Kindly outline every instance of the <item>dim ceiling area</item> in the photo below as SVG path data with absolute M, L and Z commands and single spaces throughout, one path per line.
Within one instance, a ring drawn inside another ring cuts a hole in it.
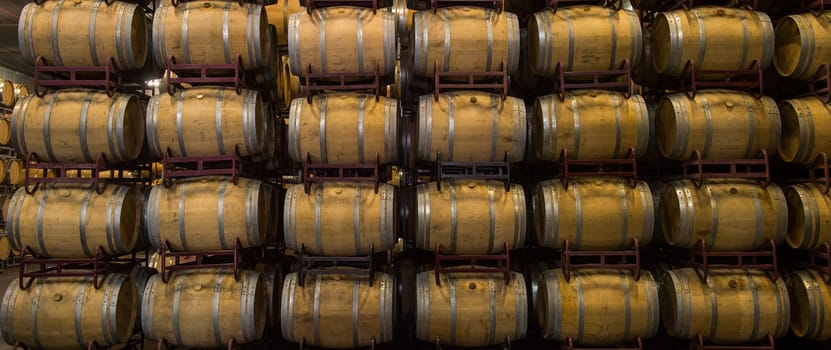
M 0 65 L 7 68 L 29 76 L 33 76 L 33 67 L 22 58 L 18 45 L 17 38 L 17 28 L 18 18 L 22 9 L 30 0 L 0 0 Z

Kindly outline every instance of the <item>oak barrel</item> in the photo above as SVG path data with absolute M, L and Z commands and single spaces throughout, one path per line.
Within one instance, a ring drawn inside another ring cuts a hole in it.
M 739 344 L 756 342 L 770 335 L 776 338 L 785 336 L 788 332 L 791 312 L 788 291 L 782 279 L 772 280 L 765 272 L 756 270 L 710 270 L 706 282 L 702 280 L 697 271 L 691 267 L 667 271 L 663 278 L 660 293 L 662 322 L 670 337 L 694 340 L 699 333 L 707 343 L 726 344 Z
M 558 63 L 561 71 L 569 72 L 576 71 L 604 71 L 621 69 L 625 59 L 633 68 L 639 64 L 643 50 L 643 44 L 641 24 L 637 12 L 633 11 L 618 10 L 597 6 L 573 6 L 559 9 L 555 11 L 540 11 L 531 16 L 528 25 L 528 62 L 533 73 L 543 76 L 553 76 L 558 74 Z
M 627 99 L 622 93 L 609 91 L 593 90 L 567 92 L 562 102 L 556 95 L 549 95 L 538 98 L 534 104 L 532 125 L 531 129 L 534 147 L 537 158 L 550 161 L 559 161 L 562 151 L 567 150 L 569 159 L 606 159 L 627 158 L 630 148 L 634 148 L 636 156 L 642 156 L 648 147 L 650 128 L 648 109 L 642 96 L 634 95 Z
M 4 235 L 0 235 L 0 261 L 8 259 L 11 253 L 11 248 L 9 240 L 7 236 L 8 235 L 2 234 Z
M 814 183 L 803 183 L 788 186 L 784 188 L 788 211 L 788 230 L 786 240 L 793 249 L 808 250 L 815 250 L 821 248 L 823 243 L 831 242 L 831 198 L 825 194 L 825 189 Z
M 817 78 L 822 66 L 831 62 L 831 48 L 822 44 L 831 41 L 831 12 L 826 11 L 818 14 L 807 12 L 800 14 L 794 14 L 783 17 L 777 21 L 775 29 L 775 44 L 774 65 L 780 76 L 804 80 L 811 80 Z
M 398 120 L 402 110 L 398 100 L 381 97 L 377 100 L 374 95 L 353 93 L 332 93 L 323 95 L 314 95 L 310 104 L 305 98 L 297 98 L 292 101 L 289 114 L 288 145 L 288 152 L 294 162 L 304 162 L 308 152 L 313 163 L 375 163 L 377 154 L 382 164 L 396 162 L 398 158 L 398 143 L 399 129 Z
M 22 84 L 13 83 L 14 88 L 15 100 L 19 100 L 23 97 L 30 95 L 30 93 L 29 89 L 26 85 Z
M 11 123 L 9 119 L 0 116 L 0 145 L 8 145 L 11 140 Z
M 13 83 L 7 80 L 0 80 L 0 106 L 10 107 L 14 106 L 17 100 Z
M 395 187 L 387 184 L 380 184 L 376 193 L 373 183 L 323 182 L 311 185 L 309 192 L 305 193 L 303 185 L 294 185 L 288 188 L 285 196 L 283 214 L 283 234 L 286 248 L 298 251 L 303 247 L 304 252 L 315 255 L 342 256 L 360 256 L 369 254 L 373 248 L 375 252 L 390 250 L 395 245 L 398 212 Z
M 638 337 L 646 339 L 656 336 L 660 323 L 660 302 L 658 294 L 658 283 L 649 272 L 643 271 L 638 280 L 631 271 L 606 269 L 578 269 L 570 272 L 570 278 L 566 279 L 561 269 L 545 270 L 539 278 L 538 316 L 544 338 L 561 341 L 566 341 L 570 336 L 575 343 L 582 345 L 597 346 L 631 343 Z
M 418 248 L 430 251 L 435 250 L 436 244 L 440 244 L 442 254 L 458 254 L 469 255 L 490 254 L 504 252 L 506 243 L 512 249 L 522 248 L 525 244 L 527 229 L 526 199 L 522 186 L 513 184 L 508 192 L 503 183 L 489 180 L 447 180 L 442 182 L 440 191 L 436 182 L 417 185 L 417 204 L 415 241 Z
M 289 17 L 288 42 L 291 73 L 297 76 L 307 76 L 310 68 L 312 73 L 325 73 L 332 74 L 361 72 L 370 74 L 376 71 L 382 76 L 393 74 L 396 57 L 396 15 L 390 8 L 374 10 L 366 8 L 340 6 L 296 12 Z
M 766 96 L 756 97 L 750 93 L 717 89 L 698 92 L 693 100 L 683 93 L 667 95 L 660 99 L 656 110 L 655 131 L 659 151 L 664 157 L 679 160 L 690 160 L 694 155 L 695 150 L 700 150 L 703 159 L 734 159 L 759 158 L 761 150 L 765 150 L 769 155 L 773 155 L 778 148 L 782 126 L 778 107 L 773 99 Z
M 417 299 L 416 314 L 416 338 L 426 342 L 452 346 L 468 347 L 496 345 L 525 338 L 528 320 L 528 303 L 525 280 L 521 273 L 512 272 L 510 282 L 507 284 L 502 273 L 484 274 L 458 273 L 441 273 L 438 284 L 434 270 L 417 273 L 416 280 Z
M 790 326 L 791 330 L 797 337 L 820 341 L 826 341 L 831 339 L 831 328 L 827 322 L 831 322 L 831 286 L 825 282 L 829 278 L 824 274 L 814 270 L 801 270 L 793 272 L 788 278 L 787 282 L 791 311 Z
M 73 89 L 52 92 L 41 98 L 33 95 L 22 98 L 15 108 L 11 121 L 11 142 L 20 154 L 36 153 L 41 161 L 54 162 L 76 162 L 95 163 L 99 155 L 103 153 L 109 163 L 130 162 L 136 160 L 141 153 L 145 137 L 145 108 L 135 95 L 115 93 L 111 99 L 106 92 L 98 90 Z
M 163 93 L 152 96 L 148 105 L 146 128 L 148 144 L 154 157 L 161 159 L 168 148 L 174 156 L 200 157 L 233 154 L 237 146 L 240 156 L 254 155 L 263 151 L 265 144 L 264 131 L 267 117 L 264 111 L 262 97 L 258 91 L 245 89 L 238 96 L 233 87 L 206 86 L 179 90 L 172 96 Z
M 103 255 L 121 255 L 129 253 L 133 250 L 140 230 L 141 204 L 137 191 L 130 187 L 118 185 L 109 185 L 105 187 L 102 194 L 98 194 L 94 185 L 80 184 L 60 184 L 50 185 L 42 184 L 34 195 L 28 195 L 24 188 L 19 188 L 12 198 L 7 214 L 6 228 L 13 248 L 19 251 L 28 246 L 37 256 L 53 258 L 90 258 L 95 256 L 97 248 L 101 247 Z
M 772 183 L 764 188 L 753 180 L 731 179 L 715 179 L 704 182 L 699 189 L 692 180 L 679 180 L 667 182 L 662 191 L 660 214 L 661 230 L 667 243 L 674 246 L 684 248 L 696 248 L 698 240 L 703 240 L 707 245 L 707 250 L 736 251 L 753 250 L 766 246 L 770 239 L 779 244 L 783 242 L 788 230 L 788 209 L 784 193 L 780 187 Z
M 410 67 L 413 75 L 433 78 L 436 68 L 441 72 L 500 72 L 504 63 L 508 75 L 517 72 L 520 55 L 520 25 L 516 15 L 508 12 L 475 7 L 450 7 L 432 11 L 419 11 L 414 16 L 412 33 L 413 39 L 410 39 L 410 47 L 413 53 Z
M 152 276 L 158 273 L 155 269 L 137 264 L 129 272 L 130 279 L 135 285 L 137 293 L 138 307 L 135 325 L 135 332 L 141 332 L 141 305 L 143 305 L 143 301 L 144 291 L 149 280 Z
M 277 30 L 277 44 L 280 46 L 288 46 L 289 28 L 289 19 L 292 14 L 302 11 L 306 9 L 300 4 L 300 0 L 277 0 L 273 4 L 265 6 L 269 23 L 275 26 Z
M 773 59 L 775 42 L 773 24 L 766 13 L 736 8 L 716 7 L 698 7 L 688 10 L 676 10 L 657 13 L 654 20 L 651 46 L 653 54 L 653 65 L 657 72 L 669 76 L 680 76 L 685 71 L 688 61 L 694 61 L 697 70 L 747 70 L 753 66 L 754 61 L 758 61 L 762 69 L 767 68 Z
M 145 224 L 151 244 L 156 249 L 161 249 L 165 240 L 173 251 L 187 251 L 224 250 L 233 249 L 235 240 L 239 240 L 240 248 L 262 246 L 266 241 L 269 222 L 272 215 L 268 199 L 271 186 L 258 180 L 239 178 L 236 185 L 230 177 L 220 176 L 211 176 L 182 179 L 178 179 L 172 186 L 155 185 L 150 193 L 144 215 Z
M 196 2 L 183 2 L 175 6 L 167 2 L 157 7 L 153 20 L 153 52 L 156 62 L 161 66 L 166 66 L 169 57 L 174 56 L 178 64 L 237 64 L 237 55 L 241 56 L 243 69 L 252 70 L 265 67 L 268 62 L 268 57 L 271 53 L 267 15 L 262 5 L 218 0 L 204 0 Z
M 533 201 L 535 227 L 539 244 L 546 247 L 562 249 L 565 239 L 569 241 L 570 249 L 585 250 L 619 250 L 631 248 L 636 238 L 643 247 L 652 240 L 655 211 L 651 192 L 646 182 L 638 181 L 634 189 L 631 179 L 582 177 L 571 178 L 566 189 L 559 179 L 541 182 L 536 186 Z
M 281 328 L 280 320 L 281 316 L 280 312 L 282 296 L 282 286 L 286 272 L 286 268 L 283 261 L 278 258 L 265 260 L 255 265 L 255 271 L 260 272 L 263 279 L 266 285 L 267 308 L 266 319 L 266 332 L 273 334 L 280 332 Z
M 282 339 L 294 342 L 304 341 L 306 345 L 340 349 L 364 347 L 392 341 L 394 334 L 396 299 L 396 285 L 393 275 L 377 272 L 374 276 L 374 282 L 370 284 L 367 276 L 323 275 L 310 275 L 306 277 L 303 286 L 299 286 L 297 273 L 289 273 L 282 284 L 281 321 Z
M 11 282 L 5 292 L 0 309 L 0 331 L 7 344 L 14 344 L 19 342 L 27 347 L 46 349 L 87 349 L 92 341 L 100 348 L 125 343 L 133 332 L 138 310 L 136 287 L 126 274 L 113 273 L 99 278 L 99 288 L 95 288 L 92 277 L 37 278 L 27 289 L 21 290 L 16 279 Z
M 150 278 L 143 293 L 141 310 L 142 320 L 142 327 L 145 337 L 154 340 L 164 339 L 170 344 L 178 346 L 200 348 L 225 348 L 232 338 L 239 344 L 251 342 L 261 339 L 265 330 L 267 301 L 265 283 L 260 273 L 241 269 L 239 279 L 235 281 L 234 272 L 232 268 L 208 269 L 176 271 L 170 275 L 168 283 L 163 283 L 160 275 L 155 275 Z
M 803 98 L 785 100 L 780 104 L 781 124 L 781 142 L 779 148 L 779 155 L 785 161 L 800 164 L 810 164 L 818 160 L 821 153 L 831 154 L 831 106 L 825 104 L 823 100 L 817 97 L 805 97 Z
M 149 33 L 149 22 L 140 5 L 124 1 L 93 0 L 95 1 L 46 1 L 41 4 L 34 2 L 25 5 L 19 17 L 18 30 L 18 43 L 22 57 L 32 65 L 38 56 L 43 56 L 49 65 L 60 66 L 106 66 L 111 57 L 119 70 L 130 70 L 144 67 L 147 59 L 150 40 Z
M 11 159 L 6 161 L 5 168 L 4 168 L 7 175 L 5 181 L 7 183 L 14 186 L 22 186 L 26 175 L 25 172 L 25 165 L 23 161 L 19 159 Z
M 471 91 L 441 93 L 435 102 L 433 95 L 420 96 L 418 110 L 418 158 L 427 161 L 436 161 L 437 154 L 441 154 L 441 161 L 484 162 L 504 161 L 507 153 L 511 162 L 523 161 L 526 141 L 526 114 L 524 100 L 508 96 L 504 101 L 500 95 L 490 93 Z

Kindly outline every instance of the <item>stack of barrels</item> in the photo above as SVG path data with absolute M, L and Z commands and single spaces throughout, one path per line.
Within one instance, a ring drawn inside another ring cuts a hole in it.
M 37 277 L 28 286 L 15 280 L 7 287 L 0 309 L 0 329 L 6 342 L 36 348 L 85 348 L 93 343 L 103 347 L 124 343 L 136 332 L 139 287 L 150 274 L 137 266 L 133 271 L 110 273 L 94 282 L 93 277 Z M 12 249 L 46 259 L 82 259 L 130 254 L 135 248 L 140 231 L 142 202 L 139 190 L 131 186 L 111 184 L 98 191 L 93 184 L 43 184 L 32 194 L 19 187 L 3 210 Z M 144 143 L 144 109 L 141 97 L 133 94 L 116 92 L 109 96 L 106 91 L 86 89 L 64 89 L 47 92 L 43 97 L 32 95 L 19 98 L 10 119 L 11 143 L 19 155 L 35 154 L 40 161 L 51 163 L 95 163 L 101 154 L 111 166 L 138 162 Z M 141 69 L 146 63 L 149 22 L 138 5 L 124 2 L 81 2 L 45 1 L 26 5 L 23 10 L 19 31 L 24 58 L 34 64 L 36 57 L 43 57 L 45 66 L 101 66 L 112 60 L 120 71 Z M 15 171 L 10 176 L 34 176 Z
M 166 281 L 159 275 L 151 277 L 143 291 L 141 322 L 145 337 L 177 346 L 205 348 L 226 347 L 230 342 L 247 343 L 262 340 L 269 319 L 267 309 L 275 304 L 269 292 L 273 290 L 272 274 L 246 269 L 216 268 L 206 267 L 172 272 Z M 156 251 L 194 252 L 245 250 L 271 245 L 277 240 L 274 204 L 278 196 L 273 186 L 257 178 L 222 176 L 199 176 L 175 179 L 171 184 L 156 184 L 146 193 L 143 218 L 149 244 Z M 146 135 L 149 153 L 157 161 L 166 155 L 194 160 L 220 156 L 229 156 L 256 163 L 273 159 L 276 153 L 275 119 L 260 90 L 216 85 L 202 85 L 177 89 L 151 97 L 147 107 Z M 168 62 L 201 65 L 240 64 L 244 74 L 265 69 L 273 59 L 273 39 L 264 7 L 256 3 L 213 1 L 163 3 L 156 9 L 152 27 L 152 51 L 158 65 L 167 66 Z
M 10 203 L 14 188 L 21 185 L 23 180 L 21 175 L 22 163 L 16 156 L 16 152 L 10 144 L 11 138 L 11 118 L 14 106 L 18 101 L 22 101 L 24 97 L 29 96 L 29 90 L 27 86 L 22 84 L 13 83 L 7 80 L 0 80 L 0 202 L 0 260 L 5 261 L 11 253 L 11 247 L 5 229 L 5 224 L 6 220 L 5 213 L 6 209 Z

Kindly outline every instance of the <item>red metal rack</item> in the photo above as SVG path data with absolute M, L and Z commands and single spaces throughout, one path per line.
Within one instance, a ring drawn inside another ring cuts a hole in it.
M 563 345 L 563 349 L 568 350 L 643 350 L 643 339 L 638 335 L 632 345 L 634 346 L 626 347 L 608 347 L 604 348 L 590 347 L 592 348 L 575 347 L 573 337 L 569 336 L 566 341 Z
M 304 191 L 309 194 L 311 184 L 315 182 L 373 182 L 375 185 L 375 193 L 377 193 L 381 180 L 380 169 L 380 159 L 377 153 L 373 164 L 362 164 L 358 163 L 340 164 L 316 164 L 311 162 L 311 157 L 308 152 L 303 167 L 302 180 L 304 184 Z
M 500 12 L 504 9 L 504 0 L 431 0 L 429 8 L 435 11 L 440 8 L 448 7 L 461 6 L 471 6 L 478 7 L 491 8 Z
M 434 260 L 435 282 L 438 287 L 440 284 L 440 274 L 445 273 L 503 273 L 506 285 L 510 283 L 511 278 L 510 261 L 510 248 L 507 242 L 503 243 L 505 249 L 503 254 L 488 255 L 441 255 L 440 244 L 437 243 L 434 253 Z M 443 262 L 459 262 L 466 263 L 466 265 L 454 266 L 447 267 L 442 265 Z M 496 264 L 496 267 L 482 266 L 478 266 L 477 262 L 491 262 Z
M 690 349 L 693 350 L 775 350 L 775 341 L 773 337 L 769 334 L 765 339 L 766 343 L 761 343 L 757 345 L 735 345 L 731 346 L 717 345 L 707 345 L 704 341 L 703 336 L 699 334 L 694 342 L 695 343 L 690 344 Z
M 624 270 L 632 270 L 635 276 L 635 281 L 639 280 L 641 272 L 641 259 L 639 241 L 634 239 L 632 250 L 608 251 L 575 251 L 571 250 L 569 241 L 565 239 L 561 255 L 561 268 L 565 277 L 567 282 L 570 280 L 570 272 L 575 269 L 580 268 L 598 268 Z M 597 262 L 590 262 L 586 263 L 578 262 L 573 262 L 575 258 L 597 259 Z M 635 260 L 631 262 L 630 258 Z
M 756 159 L 712 160 L 703 159 L 700 150 L 694 150 L 694 159 L 681 162 L 682 173 L 671 177 L 674 179 L 692 179 L 699 189 L 704 179 L 723 178 L 764 180 L 760 184 L 766 188 L 771 182 L 769 159 L 767 152 L 764 150 L 760 150 L 761 158 Z
M 162 162 L 162 183 L 167 187 L 171 186 L 173 179 L 180 178 L 202 176 L 221 176 L 223 175 L 232 177 L 233 183 L 237 185 L 239 177 L 246 175 L 244 164 L 247 164 L 239 154 L 239 148 L 235 145 L 233 153 L 227 155 L 217 156 L 195 157 L 174 157 L 170 148 L 166 149 Z
M 320 8 L 336 6 L 343 6 L 364 7 L 371 8 L 375 13 L 379 7 L 378 0 L 306 0 L 306 11 L 310 13 L 313 10 Z
M 772 272 L 771 279 L 776 280 L 779 275 L 776 244 L 773 240 L 768 240 L 767 246 L 761 250 L 748 252 L 746 251 L 709 251 L 705 241 L 702 239 L 697 242 L 696 248 L 692 249 L 688 252 L 688 265 L 694 268 L 702 281 L 706 281 L 710 270 L 737 269 L 754 269 Z
M 823 100 L 827 104 L 831 103 L 831 65 L 827 64 L 823 64 L 817 73 L 817 76 L 809 83 L 810 94 Z M 831 4 L 831 0 L 829 0 L 829 4 Z
M 569 186 L 570 178 L 574 176 L 616 177 L 632 178 L 631 187 L 636 188 L 638 181 L 638 175 L 637 158 L 634 148 L 630 147 L 625 159 L 578 160 L 569 160 L 567 149 L 562 149 L 559 161 L 560 180 L 566 190 Z
M 208 268 L 223 268 L 227 267 L 233 269 L 235 280 L 239 279 L 240 273 L 245 257 L 254 255 L 263 256 L 266 248 L 262 247 L 242 248 L 238 238 L 234 242 L 233 249 L 229 250 L 196 251 L 186 252 L 173 252 L 167 239 L 162 242 L 163 248 L 159 251 L 160 257 L 160 272 L 163 283 L 167 283 L 169 279 L 170 275 L 173 271 L 190 270 Z M 184 257 L 195 257 L 195 262 L 186 264 L 180 264 L 180 258 Z M 169 257 L 173 257 L 175 262 L 173 266 L 166 266 L 166 259 Z M 230 262 L 224 262 L 221 260 L 227 260 L 230 256 Z M 205 260 L 209 258 L 215 261 L 209 262 Z
M 716 88 L 743 89 L 758 92 L 758 96 L 764 95 L 764 70 L 759 60 L 754 60 L 749 69 L 743 70 L 699 70 L 693 60 L 689 60 L 686 64 L 683 72 L 680 78 L 680 88 L 690 99 L 694 98 L 697 92 L 698 88 Z M 724 76 L 719 80 L 702 80 L 698 78 L 703 75 L 715 75 Z
M 597 89 L 618 90 L 624 92 L 624 97 L 628 99 L 633 94 L 632 68 L 628 59 L 624 59 L 619 70 L 593 71 L 565 71 L 563 62 L 557 62 L 555 69 L 555 75 L 557 78 L 557 89 L 556 93 L 562 102 L 565 98 L 565 94 L 567 90 L 588 89 Z M 587 82 L 574 81 L 587 79 L 591 80 Z M 623 78 L 621 82 L 619 78 Z
M 495 90 L 500 93 L 502 100 L 507 99 L 511 78 L 508 73 L 505 61 L 502 61 L 499 71 L 489 72 L 475 72 L 471 71 L 463 72 L 444 72 L 439 69 L 438 61 L 434 61 L 434 75 L 433 79 L 434 87 L 434 100 L 438 101 L 441 90 L 457 90 L 461 89 L 466 90 L 470 89 L 475 90 Z M 461 79 L 467 80 L 464 82 L 454 82 Z M 455 81 L 447 81 L 452 78 Z
M 822 13 L 824 11 L 831 9 L 831 0 L 801 0 L 801 7 L 803 11 L 810 11 L 816 14 Z
M 35 95 L 42 98 L 46 92 L 46 88 L 87 87 L 104 89 L 109 97 L 112 97 L 115 92 L 124 90 L 122 73 L 116 68 L 115 59 L 111 57 L 106 61 L 106 65 L 102 66 L 48 66 L 46 59 L 42 56 L 38 56 L 35 61 L 34 88 Z M 57 76 L 57 78 L 49 79 L 42 78 L 42 75 Z
M 110 346 L 100 346 L 95 340 L 91 340 L 86 347 L 87 350 L 101 350 L 112 349 L 116 347 L 123 350 L 143 349 L 144 337 L 143 333 L 139 331 L 131 336 L 127 343 L 123 344 L 118 344 Z M 39 349 L 34 347 L 30 347 L 19 341 L 14 344 L 12 349 L 16 350 L 19 349 L 32 350 Z
M 314 73 L 310 63 L 307 67 L 307 76 L 300 78 L 305 80 L 305 86 L 304 93 L 308 103 L 311 103 L 312 96 L 317 92 L 330 91 L 345 91 L 368 90 L 373 91 L 377 102 L 381 94 L 381 77 L 379 65 L 376 63 L 374 71 L 369 73 L 361 72 L 339 73 Z
M 157 341 L 156 349 L 159 350 L 167 349 L 170 350 L 179 348 L 178 346 L 172 345 L 168 343 L 166 339 L 163 337 Z M 248 344 L 240 344 L 232 337 L 227 344 L 226 350 L 231 350 L 235 349 L 239 345 L 250 345 Z M 262 342 L 263 350 L 268 348 L 266 344 Z
M 608 1 L 604 0 L 548 0 L 545 8 L 555 12 L 557 11 L 559 7 L 573 6 L 576 5 L 601 5 L 610 4 L 609 8 L 612 8 L 617 11 L 622 8 L 622 0 L 612 0 Z
M 305 252 L 305 248 L 302 244 L 298 257 L 298 285 L 302 287 L 305 283 L 305 278 L 309 275 L 335 275 L 366 276 L 369 280 L 369 285 L 372 286 L 374 282 L 375 264 L 375 253 L 374 246 L 372 246 L 369 254 L 365 256 L 352 257 L 340 256 L 308 256 Z M 349 269 L 336 269 L 340 267 L 353 267 Z
M 437 189 L 441 192 L 442 180 L 465 179 L 494 180 L 504 182 L 506 192 L 511 190 L 511 177 L 510 154 L 506 153 L 504 162 L 446 162 L 441 160 L 441 152 L 437 152 L 435 176 L 437 183 Z
M 104 154 L 99 154 L 95 163 L 54 163 L 40 162 L 36 153 L 30 152 L 26 157 L 24 164 L 25 175 L 23 185 L 27 194 L 34 194 L 42 183 L 75 183 L 94 184 L 97 193 L 102 194 L 107 183 L 134 184 L 151 184 L 152 174 L 148 177 L 141 177 L 144 171 L 151 172 L 152 168 L 149 164 L 129 165 L 125 164 L 109 165 Z M 110 171 L 111 176 L 107 178 L 99 177 L 103 171 Z M 90 177 L 81 177 L 83 170 L 88 170 L 92 173 Z M 134 172 L 138 175 L 134 177 L 126 177 L 126 172 Z M 56 171 L 55 177 L 48 177 L 49 170 Z M 77 176 L 73 177 L 66 176 L 74 172 Z
M 796 267 L 814 270 L 824 274 L 824 282 L 831 285 L 831 244 L 824 242 L 821 248 L 812 251 L 798 252 L 803 256 L 804 260 L 795 262 Z
M 30 247 L 26 246 L 21 251 L 19 257 L 19 271 L 18 282 L 21 290 L 27 289 L 33 282 L 35 278 L 42 277 L 92 277 L 95 289 L 100 288 L 99 282 L 109 273 L 114 271 L 115 264 L 122 263 L 130 263 L 135 262 L 135 253 L 130 261 L 114 256 L 104 255 L 102 246 L 97 247 L 94 256 L 90 258 L 60 259 L 42 258 L 37 258 Z M 40 265 L 40 269 L 35 271 L 28 271 L 28 266 Z M 26 277 L 30 280 L 25 281 Z
M 270 3 L 266 0 L 237 0 L 238 4 L 241 6 L 247 3 L 266 5 Z M 179 5 L 181 3 L 193 2 L 200 1 L 198 0 L 170 0 L 172 5 L 175 7 Z M 312 0 L 308 0 L 306 1 L 310 1 Z
M 822 186 L 822 192 L 827 195 L 831 192 L 831 167 L 829 167 L 829 157 L 825 152 L 821 152 L 817 157 L 813 164 L 805 166 L 801 171 L 804 171 L 805 177 L 801 177 L 792 178 L 786 181 L 788 183 L 806 183 L 804 182 L 813 183 Z
M 245 71 L 243 69 L 242 56 L 238 54 L 235 58 L 233 63 L 227 64 L 178 64 L 174 56 L 169 56 L 166 63 L 165 81 L 166 80 L 168 94 L 172 96 L 175 92 L 175 87 L 182 84 L 199 85 L 228 85 L 234 87 L 238 96 L 248 81 Z M 173 73 L 177 74 L 174 78 Z

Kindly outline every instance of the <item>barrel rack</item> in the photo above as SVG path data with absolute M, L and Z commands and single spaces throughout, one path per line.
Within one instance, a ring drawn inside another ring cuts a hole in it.
M 831 103 L 831 64 L 826 64 L 822 65 L 818 72 L 816 77 L 811 81 L 809 83 L 809 93 L 814 96 L 823 100 L 827 104 Z M 829 0 L 829 8 L 831 8 L 831 0 Z
M 812 251 L 801 251 L 796 254 L 802 257 L 802 261 L 798 261 L 795 263 L 796 267 L 812 270 L 819 272 L 823 275 L 823 279 L 825 283 L 831 285 L 831 243 L 827 242 L 824 242 L 819 249 L 816 249 Z
M 308 103 L 311 103 L 312 96 L 317 92 L 321 92 L 329 90 L 343 91 L 366 90 L 373 91 L 377 102 L 379 100 L 381 92 L 381 78 L 379 65 L 376 62 L 374 71 L 369 73 L 363 72 L 329 73 L 324 73 L 314 72 L 310 63 L 307 67 L 307 73 L 305 77 L 300 78 L 304 80 L 305 88 L 304 93 Z
M 776 350 L 774 336 L 768 335 L 757 345 L 744 345 L 732 346 L 710 345 L 706 344 L 702 335 L 698 334 L 695 340 L 690 345 L 690 350 Z
M 63 163 L 41 162 L 35 152 L 28 153 L 24 162 L 24 170 L 25 174 L 23 185 L 27 194 L 34 194 L 42 183 L 52 184 L 57 183 L 70 183 L 93 184 L 98 194 L 102 193 L 108 183 L 127 184 L 141 184 L 150 185 L 152 178 L 152 167 L 147 163 L 135 165 L 125 164 L 110 164 L 103 152 L 97 156 L 95 163 Z M 111 175 L 107 178 L 100 176 L 103 171 L 109 171 Z M 90 171 L 91 175 L 87 177 L 81 177 L 84 170 Z M 49 177 L 50 170 L 55 172 L 55 177 Z M 135 173 L 134 177 L 128 177 L 128 173 Z M 148 173 L 148 177 L 142 177 L 144 172 Z M 74 173 L 75 177 L 67 176 Z
M 831 0 L 801 0 L 801 8 L 804 10 L 808 10 L 816 14 L 818 14 L 831 8 Z
M 755 251 L 713 251 L 709 249 L 707 243 L 703 238 L 696 242 L 696 247 L 687 251 L 686 257 L 682 254 L 677 254 L 681 259 L 681 263 L 695 269 L 702 282 L 706 281 L 710 271 L 714 270 L 733 269 L 752 269 L 764 271 L 768 273 L 771 280 L 776 280 L 780 277 L 778 266 L 777 250 L 775 242 L 771 239 L 767 240 L 764 247 Z
M 564 188 L 568 189 L 571 177 L 578 176 L 611 177 L 622 177 L 631 178 L 631 188 L 637 187 L 638 179 L 638 164 L 635 149 L 630 146 L 626 158 L 620 159 L 599 159 L 577 160 L 569 159 L 568 150 L 564 148 L 561 152 L 558 163 L 559 178 Z
M 567 90 L 590 89 L 602 89 L 622 92 L 625 98 L 630 98 L 633 93 L 632 67 L 628 59 L 624 59 L 618 69 L 605 70 L 599 71 L 568 71 L 565 63 L 558 61 L 555 67 L 556 89 L 555 91 L 560 101 L 564 101 Z M 588 79 L 588 82 L 573 81 L 578 79 L 583 80 Z
M 434 100 L 437 101 L 442 90 L 463 90 L 467 89 L 482 90 L 494 90 L 500 93 L 503 102 L 507 97 L 511 81 L 511 77 L 508 73 L 506 61 L 502 60 L 499 71 L 485 72 L 461 71 L 440 71 L 438 61 L 434 62 L 433 92 Z M 463 78 L 465 82 L 454 82 Z
M 161 179 L 165 187 L 169 187 L 173 183 L 175 179 L 181 178 L 203 176 L 230 176 L 234 184 L 238 184 L 239 178 L 249 176 L 255 173 L 253 166 L 249 161 L 239 155 L 239 146 L 235 145 L 234 150 L 231 154 L 216 156 L 203 156 L 199 157 L 191 156 L 173 156 L 170 148 L 166 148 L 162 162 L 162 170 Z
M 492 180 L 504 182 L 506 192 L 510 191 L 511 185 L 511 177 L 510 154 L 506 152 L 503 162 L 454 162 L 442 161 L 442 152 L 437 152 L 434 174 L 434 178 L 437 183 L 437 189 L 441 192 L 442 185 L 442 181 L 446 180 L 463 179 Z M 427 169 L 422 169 L 422 171 L 429 171 L 430 164 Z
M 309 256 L 305 251 L 305 246 L 301 244 L 301 248 L 298 254 L 298 286 L 303 287 L 305 283 L 305 278 L 309 275 L 334 275 L 332 274 L 355 276 L 366 276 L 371 287 L 374 282 L 374 277 L 376 268 L 375 263 L 375 249 L 373 245 L 370 249 L 370 253 L 366 256 L 350 257 L 343 256 L 335 257 L 329 256 L 325 257 L 319 256 Z M 353 267 L 350 269 L 336 269 L 340 266 Z
M 378 154 L 376 154 L 374 163 L 367 164 L 359 163 L 338 164 L 312 163 L 311 159 L 311 155 L 307 153 L 305 162 L 303 164 L 302 179 L 305 193 L 309 193 L 310 189 L 312 183 L 337 181 L 348 182 L 370 182 L 374 183 L 374 190 L 377 194 L 381 180 L 380 166 L 380 159 Z
M 605 5 L 617 11 L 621 9 L 623 1 L 621 0 L 547 0 L 545 8 L 555 13 L 561 7 L 571 6 L 578 5 Z
M 34 68 L 35 72 L 34 77 L 34 94 L 39 97 L 44 97 L 47 88 L 85 87 L 98 88 L 105 90 L 109 98 L 117 91 L 128 92 L 125 86 L 126 80 L 123 72 L 117 69 L 114 58 L 110 57 L 104 66 L 52 66 L 48 65 L 46 59 L 42 56 L 38 56 L 35 60 Z M 42 76 L 47 76 L 52 78 L 45 78 Z
M 695 0 L 659 0 L 654 10 L 650 10 L 648 11 L 639 9 L 639 15 L 642 23 L 650 25 L 654 21 L 654 13 L 671 11 L 681 9 L 688 10 L 696 6 Z M 753 9 L 758 8 L 758 0 L 740 0 L 733 6 Z M 817 0 L 820 1 L 829 1 L 827 0 Z M 727 4 L 728 0 L 723 2 Z
M 693 180 L 697 188 L 701 187 L 706 179 L 724 178 L 737 179 L 756 179 L 762 187 L 766 187 L 771 183 L 770 166 L 770 161 L 767 153 L 763 148 L 759 153 L 759 158 L 753 159 L 733 159 L 721 160 L 703 159 L 701 150 L 695 149 L 691 160 L 683 161 L 677 163 L 680 168 L 680 174 L 670 176 L 671 179 L 688 179 Z
M 431 0 L 430 3 L 429 9 L 435 11 L 440 8 L 458 6 L 473 6 L 477 7 L 490 8 L 500 12 L 503 10 L 504 4 L 504 0 Z
M 239 279 L 241 269 L 245 262 L 245 258 L 256 256 L 264 256 L 265 252 L 265 247 L 257 247 L 243 248 L 238 239 L 234 239 L 233 249 L 227 250 L 197 251 L 189 251 L 185 252 L 173 251 L 167 239 L 162 242 L 162 249 L 159 250 L 160 256 L 160 273 L 162 277 L 162 282 L 167 283 L 173 271 L 190 270 L 209 268 L 233 268 L 235 282 Z M 195 262 L 184 264 L 180 264 L 180 258 L 191 257 L 195 258 Z M 167 257 L 174 258 L 175 262 L 173 266 L 167 266 Z

